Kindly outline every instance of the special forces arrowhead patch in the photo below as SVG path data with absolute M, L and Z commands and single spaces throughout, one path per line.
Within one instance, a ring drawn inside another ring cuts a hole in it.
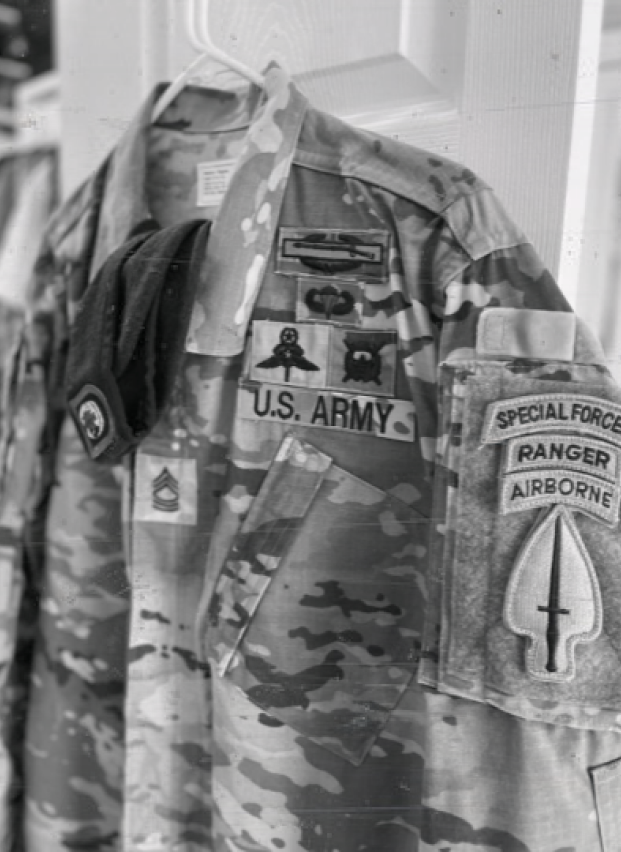
M 526 668 L 530 676 L 538 680 L 557 682 L 572 681 L 576 672 L 575 646 L 597 639 L 602 629 L 602 602 L 596 572 L 573 515 L 576 510 L 612 527 L 617 527 L 621 500 L 621 405 L 582 395 L 556 393 L 510 399 L 488 405 L 482 435 L 482 443 L 505 443 L 500 490 L 500 513 L 504 515 L 536 508 L 549 508 L 530 533 L 518 555 L 507 589 L 503 619 L 509 630 L 530 640 L 526 655 Z
M 534 529 L 526 541 L 518 557 L 507 590 L 504 612 L 505 624 L 516 633 L 531 639 L 526 656 L 526 668 L 534 678 L 553 681 L 572 680 L 575 674 L 575 645 L 598 638 L 602 628 L 602 604 L 599 586 L 592 562 L 571 513 L 564 506 L 555 506 Z

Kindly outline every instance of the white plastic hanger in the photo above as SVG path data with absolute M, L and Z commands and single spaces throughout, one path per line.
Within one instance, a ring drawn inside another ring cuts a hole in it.
M 211 38 L 208 26 L 209 0 L 187 0 L 187 31 L 190 42 L 195 49 L 201 51 L 200 55 L 175 79 L 158 100 L 154 107 L 151 122 L 155 122 L 175 99 L 193 76 L 209 63 L 215 61 L 260 87 L 264 86 L 264 78 L 258 73 L 240 61 L 230 56 L 214 44 Z

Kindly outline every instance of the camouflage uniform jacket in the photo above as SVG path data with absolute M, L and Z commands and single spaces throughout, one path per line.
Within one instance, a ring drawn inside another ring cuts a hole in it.
M 170 852 L 277 850 L 400 852 L 608 852 L 621 846 L 620 634 L 617 519 L 619 396 L 598 350 L 526 240 L 485 184 L 463 166 L 352 128 L 310 107 L 279 69 L 267 74 L 266 97 L 188 89 L 153 127 L 148 102 L 103 168 L 70 199 L 51 223 L 38 267 L 39 317 L 53 317 L 54 336 L 47 385 L 47 444 L 33 475 L 43 489 L 36 511 L 25 512 L 31 530 L 46 516 L 39 623 L 26 730 L 24 835 L 28 852 L 76 849 Z M 198 215 L 215 219 L 176 390 L 164 418 L 122 469 L 92 464 L 62 408 L 62 362 L 76 303 L 106 256 L 147 216 L 164 226 Z

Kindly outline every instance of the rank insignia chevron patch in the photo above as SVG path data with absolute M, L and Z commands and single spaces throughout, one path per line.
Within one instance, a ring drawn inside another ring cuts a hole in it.
M 612 527 L 617 527 L 621 500 L 621 405 L 583 395 L 558 393 L 522 397 L 495 402 L 487 406 L 482 436 L 483 444 L 505 442 L 500 489 L 500 515 L 541 508 L 548 509 L 530 532 L 517 557 L 507 589 L 504 610 L 504 623 L 516 634 L 527 638 L 526 667 L 529 675 L 536 680 L 566 682 L 574 679 L 576 672 L 576 646 L 596 639 L 602 631 L 602 600 L 596 572 L 573 514 L 577 511 Z
M 193 525 L 197 524 L 198 502 L 197 468 L 195 459 L 158 456 L 146 452 L 141 448 L 136 455 L 135 480 L 135 489 L 132 515 L 133 521 L 180 525 Z
M 165 467 L 160 474 L 152 481 L 152 490 L 153 496 L 152 501 L 154 509 L 166 512 L 178 512 L 180 507 L 179 498 L 179 481 L 171 474 L 169 470 Z

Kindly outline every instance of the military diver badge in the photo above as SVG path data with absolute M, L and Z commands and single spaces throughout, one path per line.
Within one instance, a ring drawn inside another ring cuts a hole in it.
M 621 500 L 621 405 L 583 395 L 555 393 L 521 397 L 495 402 L 487 406 L 482 434 L 483 444 L 504 443 L 500 487 L 499 511 L 503 515 L 539 508 L 545 510 L 520 548 L 507 588 L 503 614 L 505 625 L 516 634 L 527 638 L 526 670 L 533 679 L 551 682 L 569 682 L 576 676 L 576 645 L 594 641 L 602 631 L 603 608 L 597 574 L 574 516 L 577 511 L 612 527 L 617 527 Z

